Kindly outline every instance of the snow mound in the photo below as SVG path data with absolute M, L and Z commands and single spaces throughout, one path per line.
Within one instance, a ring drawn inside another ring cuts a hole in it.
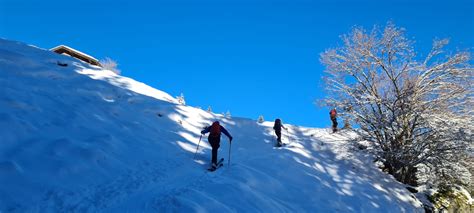
M 348 131 L 330 135 L 327 130 L 285 125 L 290 128 L 283 136 L 286 147 L 274 148 L 275 138 L 272 131 L 272 123 L 266 122 L 260 124 L 253 120 L 241 118 L 227 118 L 195 108 L 181 105 L 170 95 L 139 82 L 62 55 L 17 42 L 0 39 L 0 138 L 0 212 L 195 212 L 199 211 L 280 212 L 421 212 L 420 203 L 399 183 L 376 168 L 370 155 L 355 148 L 352 141 L 356 134 Z M 223 136 L 218 156 L 225 158 L 224 167 L 212 173 L 206 171 L 210 156 L 210 147 L 205 136 L 199 141 L 201 128 L 218 119 L 235 138 L 231 146 Z M 194 158 L 198 142 L 200 148 Z

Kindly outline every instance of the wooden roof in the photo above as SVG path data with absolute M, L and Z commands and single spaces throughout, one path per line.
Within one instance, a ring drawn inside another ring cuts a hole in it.
M 67 46 L 63 45 L 60 45 L 51 49 L 50 50 L 59 54 L 63 54 L 68 55 L 72 57 L 76 58 L 87 63 L 98 66 L 102 66 L 101 65 L 98 60 L 84 53 Z

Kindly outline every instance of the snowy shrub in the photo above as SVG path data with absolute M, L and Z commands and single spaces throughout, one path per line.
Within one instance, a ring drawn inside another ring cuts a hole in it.
M 344 118 L 344 124 L 343 129 L 351 129 L 352 127 L 350 123 L 349 118 Z
M 231 118 L 231 114 L 229 110 L 228 110 L 225 115 L 226 118 Z
M 112 71 L 113 72 L 119 75 L 120 73 L 121 75 L 121 71 L 117 68 L 118 64 L 116 61 L 107 57 L 106 58 L 101 60 L 100 63 L 101 64 L 103 69 Z
M 472 199 L 468 192 L 464 188 L 457 186 L 451 186 L 449 187 L 443 187 L 438 190 L 432 195 L 428 197 L 431 203 L 433 203 L 434 207 L 437 211 L 462 212 L 472 212 L 469 210 L 474 210 L 474 203 L 472 203 Z
M 185 99 L 183 93 L 181 93 L 181 95 L 176 97 L 178 101 L 179 104 L 184 105 L 186 104 Z
M 361 127 L 360 135 L 376 145 L 375 153 L 377 158 L 383 162 L 386 170 L 398 180 L 408 184 L 417 185 L 418 166 L 424 165 L 425 169 L 434 179 L 427 179 L 427 181 L 437 184 L 445 182 L 454 183 L 463 182 L 468 172 L 461 163 L 465 161 L 468 144 L 472 143 L 473 115 L 473 68 L 470 63 L 470 53 L 461 51 L 448 55 L 442 54 L 449 40 L 435 40 L 432 49 L 424 59 L 416 55 L 412 42 L 405 37 L 405 30 L 388 23 L 384 29 L 380 30 L 376 27 L 369 32 L 362 28 L 354 28 L 350 34 L 342 36 L 344 46 L 328 50 L 321 54 L 321 61 L 326 67 L 325 81 L 329 96 L 324 101 L 328 106 L 346 109 L 345 113 Z
M 264 122 L 264 118 L 263 115 L 260 115 L 257 121 L 259 123 L 263 123 Z
M 212 111 L 212 109 L 210 105 L 207 110 L 207 112 L 211 113 Z

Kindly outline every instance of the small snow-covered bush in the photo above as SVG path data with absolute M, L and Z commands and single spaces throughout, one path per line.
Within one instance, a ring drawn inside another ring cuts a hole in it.
M 352 127 L 348 118 L 345 118 L 344 120 L 344 124 L 343 129 L 352 129 Z
M 176 97 L 178 101 L 179 104 L 184 105 L 186 104 L 185 99 L 183 93 L 181 93 L 181 95 Z
M 103 69 L 109 70 L 119 75 L 120 73 L 121 75 L 121 71 L 117 68 L 118 64 L 116 61 L 110 58 L 106 57 L 106 58 L 101 60 L 100 63 L 101 64 Z
M 264 122 L 264 118 L 263 115 L 260 115 L 257 121 L 259 123 L 263 123 Z

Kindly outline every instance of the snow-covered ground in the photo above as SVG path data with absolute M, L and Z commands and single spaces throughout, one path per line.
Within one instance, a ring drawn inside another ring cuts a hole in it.
M 0 212 L 227 212 L 412 212 L 423 211 L 418 201 L 399 183 L 375 167 L 369 154 L 355 148 L 351 131 L 330 135 L 326 129 L 305 128 L 286 124 L 290 131 L 284 133 L 283 140 L 288 146 L 275 149 L 271 122 L 258 123 L 254 120 L 242 118 L 227 118 L 188 106 L 178 105 L 176 99 L 166 93 L 136 81 L 80 62 L 74 59 L 21 43 L 0 39 Z M 211 149 L 204 136 L 195 159 L 194 155 L 202 128 L 215 120 L 219 120 L 235 138 L 230 148 L 227 138 L 223 135 L 218 157 L 225 157 L 225 166 L 213 173 L 207 172 Z M 227 165 L 231 148 L 231 164 Z M 59 67 L 58 62 L 69 65 Z

